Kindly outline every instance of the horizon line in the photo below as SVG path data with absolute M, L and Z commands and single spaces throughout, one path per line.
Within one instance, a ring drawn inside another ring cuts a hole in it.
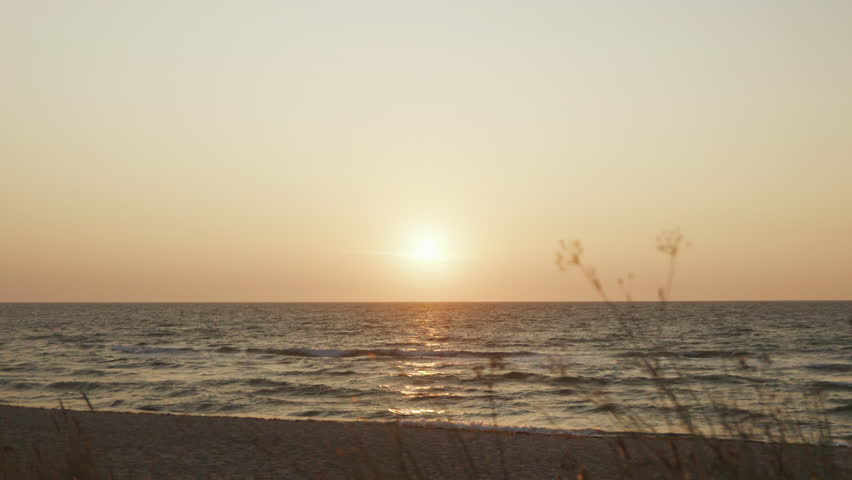
M 42 304 L 46 305 L 55 304 L 191 304 L 414 304 L 418 303 L 451 304 L 481 304 L 485 303 L 504 304 L 551 304 L 562 303 L 566 304 L 585 303 L 597 303 L 604 304 L 608 303 L 627 304 L 635 303 L 648 304 L 693 303 L 783 303 L 852 302 L 852 298 L 846 299 L 786 299 L 782 300 L 760 299 L 749 299 L 727 300 L 723 299 L 705 300 L 671 300 L 663 302 L 658 300 L 612 300 L 608 301 L 600 300 L 458 300 L 404 300 L 382 301 L 246 301 L 147 301 L 81 301 L 77 300 L 69 301 L 0 301 L 0 305 Z

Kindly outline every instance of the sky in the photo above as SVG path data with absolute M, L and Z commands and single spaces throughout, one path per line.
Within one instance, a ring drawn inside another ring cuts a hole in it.
M 633 273 L 632 297 L 652 301 L 666 276 L 667 258 L 654 249 L 660 231 L 679 227 L 692 245 L 678 257 L 672 300 L 852 300 L 852 2 L 844 0 L 587 1 L 481 0 L 151 1 L 146 2 L 2 0 L 0 12 L 0 301 L 585 301 L 599 298 L 578 271 L 558 272 L 553 260 L 559 239 L 582 239 L 585 259 L 617 299 L 616 278 Z

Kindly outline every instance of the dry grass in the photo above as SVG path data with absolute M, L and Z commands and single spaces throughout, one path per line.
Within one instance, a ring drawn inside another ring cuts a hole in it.
M 63 479 L 86 480 L 103 480 L 112 477 L 106 475 L 98 468 L 90 442 L 85 436 L 72 411 L 68 410 L 60 398 L 59 403 L 60 409 L 52 417 L 53 425 L 58 435 L 63 438 L 64 449 L 60 458 L 45 456 L 38 446 L 34 445 L 27 451 L 25 446 L 20 446 L 20 450 L 5 444 L 0 452 L 0 480 L 44 480 Z M 86 394 L 81 392 L 82 397 L 90 409 L 94 410 Z
M 659 433 L 652 423 L 637 412 L 625 407 L 627 402 L 604 390 L 586 392 L 584 396 L 609 413 L 624 430 L 638 433 L 604 440 L 611 449 L 605 465 L 588 463 L 581 441 L 566 447 L 557 478 L 584 480 L 599 478 L 697 480 L 725 479 L 748 480 L 790 479 L 828 480 L 849 478 L 848 466 L 838 466 L 838 460 L 847 465 L 849 450 L 832 446 L 830 423 L 824 417 L 815 431 L 806 431 L 786 407 L 792 399 L 768 398 L 769 393 L 755 387 L 753 394 L 769 407 L 763 411 L 744 414 L 733 399 L 716 396 L 709 392 L 682 394 L 674 386 L 681 377 L 675 365 L 650 355 L 639 357 L 632 367 L 644 373 L 654 385 L 659 405 L 672 413 L 667 430 L 679 430 L 688 435 L 674 436 Z M 332 447 L 344 478 L 353 480 L 458 478 L 469 479 L 501 478 L 505 480 L 515 478 L 518 461 L 503 443 L 508 437 L 499 433 L 499 414 L 494 401 L 495 391 L 494 372 L 506 368 L 503 359 L 495 357 L 473 372 L 487 387 L 494 443 L 488 448 L 494 454 L 485 460 L 481 455 L 481 443 L 476 445 L 459 429 L 446 429 L 446 449 L 455 462 L 453 470 L 428 461 L 397 421 L 387 448 L 376 450 L 364 438 Z M 73 414 L 61 404 L 53 418 L 54 427 L 64 440 L 64 451 L 60 457 L 47 458 L 35 447 L 25 451 L 6 445 L 0 452 L 0 479 L 73 479 L 84 480 L 110 478 L 98 465 L 90 444 Z M 628 333 L 637 323 L 633 312 L 612 302 L 597 271 L 585 262 L 583 245 L 578 241 L 569 243 L 562 241 L 556 255 L 557 266 L 564 271 L 577 269 L 623 323 Z M 657 250 L 665 255 L 668 263 L 667 278 L 658 286 L 658 296 L 663 308 L 671 298 L 678 257 L 688 243 L 678 230 L 661 233 L 657 240 Z M 264 455 L 289 455 L 279 444 L 280 439 L 268 438 L 257 442 L 256 449 Z M 824 411 L 823 398 L 818 391 L 802 399 L 813 411 Z M 630 283 L 632 274 L 616 282 L 626 301 L 631 301 Z M 556 360 L 547 368 L 564 376 L 569 366 L 561 360 Z M 304 478 L 316 478 L 294 464 L 289 474 Z M 744 358 L 734 368 L 753 369 Z M 89 409 L 93 410 L 91 402 L 82 394 Z M 772 360 L 763 357 L 761 361 L 768 366 Z
M 590 392 L 588 398 L 601 409 L 608 412 L 625 431 L 640 432 L 639 451 L 632 451 L 622 439 L 615 440 L 615 448 L 622 463 L 622 478 L 648 478 L 649 472 L 640 473 L 649 462 L 663 467 L 653 474 L 653 478 L 685 479 L 846 479 L 850 472 L 839 468 L 836 455 L 848 455 L 848 449 L 834 447 L 829 420 L 822 414 L 815 431 L 806 431 L 793 411 L 802 411 L 825 412 L 824 397 L 821 392 L 810 392 L 799 400 L 796 410 L 784 407 L 795 403 L 793 398 L 780 399 L 758 386 L 751 392 L 760 405 L 766 405 L 762 411 L 745 413 L 738 406 L 736 400 L 719 396 L 707 391 L 683 394 L 673 386 L 685 379 L 675 366 L 649 354 L 638 358 L 632 367 L 645 374 L 652 382 L 657 394 L 657 406 L 674 413 L 668 420 L 667 430 L 686 432 L 692 448 L 684 450 L 672 437 L 667 442 L 667 448 L 660 448 L 658 430 L 639 413 L 625 406 L 626 402 L 605 391 Z M 584 249 L 580 241 L 568 243 L 562 240 L 556 253 L 556 264 L 561 271 L 577 269 L 617 316 L 629 338 L 635 337 L 634 326 L 642 324 L 632 311 L 612 302 L 595 269 L 583 260 Z M 657 238 L 657 250 L 668 258 L 667 279 L 656 289 L 662 309 L 671 298 L 678 257 L 690 244 L 678 229 L 662 232 Z M 628 284 L 621 278 L 617 282 L 628 303 L 632 300 Z M 580 465 L 572 472 L 579 479 L 591 479 L 584 466 Z M 737 367 L 744 370 L 752 369 L 745 358 L 739 358 Z M 765 365 L 771 365 L 770 357 L 758 359 Z

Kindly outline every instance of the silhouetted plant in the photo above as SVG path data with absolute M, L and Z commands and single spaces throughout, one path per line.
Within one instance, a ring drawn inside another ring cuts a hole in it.
M 766 393 L 756 386 L 754 394 L 763 399 L 758 405 L 775 405 L 747 415 L 731 415 L 740 410 L 731 398 L 719 398 L 705 391 L 700 398 L 694 391 L 685 395 L 675 390 L 673 382 L 682 378 L 677 369 L 650 355 L 638 355 L 638 367 L 648 375 L 663 405 L 674 412 L 677 426 L 710 455 L 697 455 L 694 449 L 685 453 L 672 438 L 668 442 L 668 449 L 646 448 L 664 469 L 668 478 L 679 479 L 709 478 L 774 479 L 798 478 L 796 474 L 805 471 L 811 479 L 845 478 L 834 461 L 835 448 L 831 446 L 830 422 L 823 415 L 814 434 L 809 435 L 783 406 L 792 404 L 791 399 L 766 401 Z M 636 324 L 632 312 L 612 304 L 594 268 L 583 263 L 583 248 L 579 240 L 569 243 L 560 240 L 555 260 L 561 272 L 577 267 L 603 301 L 615 310 L 627 331 L 632 334 Z M 651 436 L 642 438 L 646 446 L 656 439 L 657 429 L 610 393 L 599 391 L 594 393 L 592 400 L 600 410 L 607 412 L 624 428 Z M 657 238 L 657 250 L 668 257 L 667 279 L 657 290 L 658 298 L 663 305 L 670 300 L 678 256 L 690 244 L 678 228 L 662 232 Z M 625 463 L 622 473 L 625 478 L 633 478 L 636 473 L 633 467 L 637 456 L 632 454 L 622 438 L 615 440 L 617 454 Z M 814 454 L 804 459 L 810 463 L 794 472 L 790 467 L 791 460 L 785 458 L 784 451 L 794 448 L 813 448 Z M 813 411 L 825 411 L 822 392 L 813 392 L 805 397 Z M 616 282 L 629 304 L 632 299 L 628 283 L 620 278 Z M 745 357 L 737 359 L 737 368 L 744 370 L 754 369 Z M 761 355 L 757 360 L 765 367 L 773 364 L 769 355 Z M 578 472 L 578 478 L 586 478 L 587 472 Z M 719 437 L 737 439 L 734 444 Z M 773 450 L 776 454 L 770 459 L 766 456 Z
M 38 446 L 33 446 L 30 454 L 22 445 L 19 449 L 5 445 L 0 450 L 0 480 L 51 480 L 56 479 L 97 480 L 111 478 L 98 468 L 89 440 L 84 436 L 79 422 L 71 410 L 67 409 L 61 399 L 59 399 L 59 410 L 53 414 L 52 419 L 55 430 L 64 440 L 64 451 L 60 462 L 43 457 Z M 81 393 L 89 408 L 94 411 L 86 395 Z

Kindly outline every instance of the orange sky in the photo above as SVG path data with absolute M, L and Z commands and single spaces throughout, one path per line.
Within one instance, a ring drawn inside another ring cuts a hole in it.
M 0 301 L 356 301 L 595 300 L 595 292 L 574 272 L 559 274 L 552 262 L 557 240 L 583 238 L 588 259 L 611 290 L 618 275 L 635 272 L 634 296 L 652 301 L 665 273 L 665 258 L 655 251 L 655 237 L 661 229 L 680 227 L 694 245 L 682 256 L 673 293 L 674 299 L 852 299 L 852 1 L 646 1 L 445 1 L 205 2 L 10 1 L 0 6 Z M 434 244 L 436 255 L 414 255 L 423 242 Z

